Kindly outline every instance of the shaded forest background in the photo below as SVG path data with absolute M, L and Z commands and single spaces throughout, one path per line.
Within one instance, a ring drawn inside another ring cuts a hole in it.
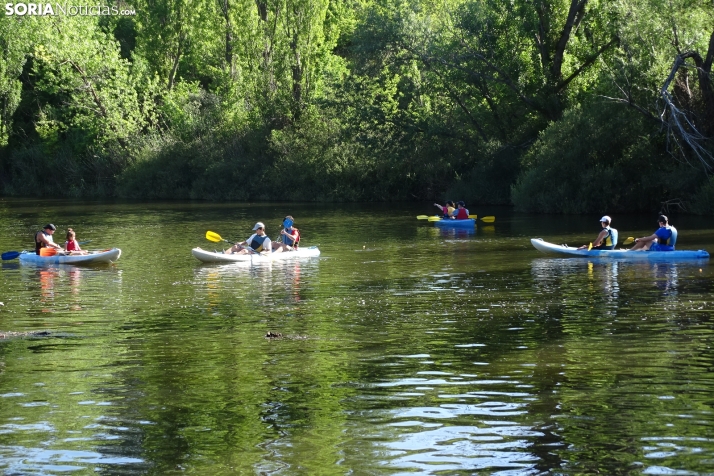
M 116 197 L 155 199 L 373 201 L 464 199 L 470 204 L 512 204 L 522 211 L 558 213 L 675 209 L 714 215 L 714 88 L 711 75 L 714 52 L 714 2 L 708 0 L 272 0 L 138 0 L 118 7 L 137 11 L 134 16 L 0 16 L 0 193 L 21 196 Z

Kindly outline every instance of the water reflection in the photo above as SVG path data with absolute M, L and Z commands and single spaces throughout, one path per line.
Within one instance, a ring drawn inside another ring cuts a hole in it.
M 103 293 L 110 289 L 119 289 L 115 286 L 120 283 L 122 272 L 113 267 L 91 268 L 86 268 L 65 264 L 59 264 L 50 266 L 19 266 L 19 275 L 27 290 L 35 296 L 35 301 L 39 303 L 41 312 L 46 313 L 52 313 L 60 309 L 68 309 L 74 311 L 82 310 L 85 302 L 89 300 L 102 299 Z M 114 282 L 110 286 L 109 282 Z
M 257 299 L 266 304 L 275 300 L 283 302 L 298 303 L 304 300 L 303 293 L 303 286 L 318 274 L 319 260 L 313 259 L 305 260 L 288 260 L 255 264 L 241 262 L 237 263 L 214 265 L 202 265 L 194 270 L 194 284 L 200 287 L 204 287 L 209 307 L 213 309 L 220 306 L 225 300 L 225 292 L 232 293 L 237 292 L 242 298 Z
M 537 285 L 546 288 L 556 285 L 560 286 L 562 279 L 567 277 L 574 282 L 586 285 L 592 289 L 592 284 L 606 295 L 616 300 L 620 292 L 620 279 L 622 275 L 627 282 L 637 282 L 637 286 L 642 289 L 653 288 L 660 290 L 664 296 L 676 296 L 680 283 L 680 274 L 684 269 L 689 274 L 698 270 L 702 263 L 698 262 L 625 262 L 616 260 L 600 259 L 554 259 L 540 258 L 532 261 L 531 268 L 534 279 Z M 582 280 L 582 276 L 587 276 L 588 280 Z
M 476 235 L 476 227 L 472 228 L 437 228 L 441 237 L 450 238 L 467 238 Z

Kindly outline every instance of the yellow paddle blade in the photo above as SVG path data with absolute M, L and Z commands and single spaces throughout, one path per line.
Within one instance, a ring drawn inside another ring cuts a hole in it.
M 438 221 L 442 220 L 442 218 L 435 216 L 430 216 L 429 218 L 428 216 L 428 221 L 431 222 Z
M 469 215 L 468 218 L 472 219 L 476 219 L 479 217 L 476 215 Z
M 495 222 L 495 216 L 485 216 L 487 217 L 482 217 L 480 220 L 487 223 L 491 223 Z
M 625 245 L 633 243 L 635 239 L 634 237 L 628 237 L 623 243 L 623 245 Z
M 206 231 L 206 239 L 213 242 L 219 242 L 223 241 L 222 237 L 218 234 L 214 232 L 210 231 Z
M 418 215 L 416 218 L 419 220 L 427 220 L 429 217 L 426 215 Z
M 589 252 L 592 248 L 592 243 L 589 243 L 588 250 Z

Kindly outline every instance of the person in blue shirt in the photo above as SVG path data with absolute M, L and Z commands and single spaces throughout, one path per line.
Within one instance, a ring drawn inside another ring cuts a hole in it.
M 675 227 L 668 224 L 668 218 L 664 215 L 660 215 L 658 218 L 658 222 L 659 228 L 650 236 L 635 239 L 635 244 L 629 251 L 674 251 L 677 238 L 677 231 Z

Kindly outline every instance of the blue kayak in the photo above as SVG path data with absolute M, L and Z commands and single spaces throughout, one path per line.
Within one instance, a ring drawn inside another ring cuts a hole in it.
M 657 260 L 661 261 L 709 259 L 709 253 L 704 250 L 645 251 L 633 251 L 617 249 L 615 250 L 589 250 L 585 249 L 579 250 L 574 247 L 569 247 L 565 245 L 559 245 L 547 242 L 539 238 L 535 238 L 530 241 L 536 249 L 543 252 L 570 256 L 610 258 L 637 261 Z
M 475 224 L 475 219 L 463 219 L 459 220 L 455 219 L 440 219 L 442 220 L 432 222 L 438 227 L 459 228 L 474 228 Z

